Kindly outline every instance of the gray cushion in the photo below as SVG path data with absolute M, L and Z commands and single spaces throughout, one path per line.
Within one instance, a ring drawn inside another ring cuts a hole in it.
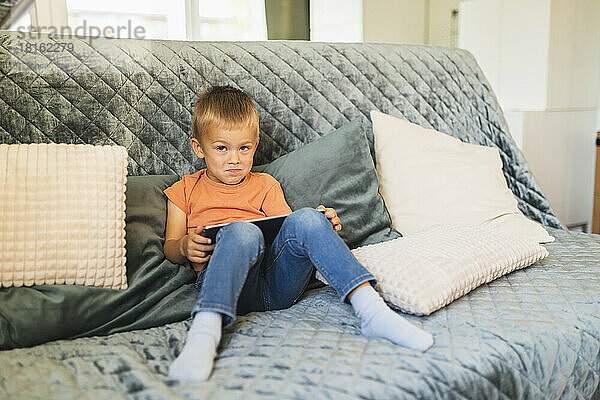
M 293 210 L 305 207 L 315 207 L 321 204 L 336 209 L 343 228 L 339 233 L 343 240 L 352 248 L 359 246 L 397 238 L 402 236 L 391 227 L 391 218 L 380 194 L 377 174 L 370 153 L 369 145 L 360 119 L 354 121 L 266 165 L 253 167 L 255 171 L 268 173 L 277 179 L 282 186 L 286 200 Z
M 0 350 L 34 345 L 52 340 L 113 333 L 157 326 L 170 322 L 179 321 L 188 317 L 197 297 L 197 292 L 193 285 L 195 274 L 190 268 L 172 264 L 164 258 L 163 248 L 166 213 L 166 198 L 162 191 L 176 180 L 177 176 L 128 177 L 126 196 L 126 241 L 128 290 L 117 290 L 75 285 L 42 285 L 38 286 L 0 289 Z

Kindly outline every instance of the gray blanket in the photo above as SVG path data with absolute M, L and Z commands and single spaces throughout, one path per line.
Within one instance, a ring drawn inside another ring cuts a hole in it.
M 255 165 L 265 164 L 357 118 L 363 120 L 372 147 L 373 139 L 369 112 L 374 109 L 401 117 L 425 127 L 430 127 L 457 137 L 464 141 L 499 148 L 505 176 L 525 215 L 548 226 L 563 227 L 536 183 L 522 154 L 511 137 L 496 98 L 472 55 L 465 50 L 428 46 L 374 43 L 250 42 L 191 42 L 61 38 L 27 39 L 27 43 L 59 43 L 73 46 L 73 51 L 23 52 L 22 32 L 0 32 L 0 143 L 58 142 L 69 143 L 120 144 L 127 148 L 130 161 L 129 175 L 166 174 L 183 174 L 197 171 L 202 165 L 188 146 L 194 95 L 212 85 L 235 84 L 256 100 L 260 115 L 261 144 L 255 156 Z
M 169 364 L 182 348 L 189 322 L 181 322 L 150 329 L 68 341 L 58 341 L 31 348 L 0 352 L 0 398 L 32 399 L 45 398 L 76 399 L 86 398 L 109 399 L 209 399 L 218 398 L 295 399 L 299 398 L 348 399 L 437 398 L 502 399 L 526 398 L 535 399 L 600 399 L 600 237 L 551 229 L 558 241 L 547 245 L 551 255 L 543 261 L 482 286 L 457 301 L 427 317 L 406 316 L 410 321 L 435 335 L 435 345 L 424 354 L 393 345 L 383 340 L 363 337 L 350 305 L 340 303 L 331 288 L 323 288 L 307 292 L 302 300 L 287 310 L 251 314 L 241 317 L 232 327 L 225 329 L 212 375 L 207 382 L 192 384 L 171 380 L 166 376 Z

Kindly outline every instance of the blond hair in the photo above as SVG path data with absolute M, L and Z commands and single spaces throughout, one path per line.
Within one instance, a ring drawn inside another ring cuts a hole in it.
M 192 122 L 192 131 L 195 138 L 199 141 L 204 131 L 205 132 L 210 128 L 232 129 L 242 127 L 248 127 L 255 129 L 258 137 L 259 127 L 259 118 L 258 111 L 253 99 L 247 94 L 239 89 L 229 86 L 214 86 L 198 95 L 195 101 L 194 112 Z

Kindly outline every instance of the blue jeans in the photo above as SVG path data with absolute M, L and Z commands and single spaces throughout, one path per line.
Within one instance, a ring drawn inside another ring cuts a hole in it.
M 348 293 L 361 284 L 368 281 L 374 287 L 376 283 L 375 277 L 360 264 L 323 214 L 313 208 L 304 208 L 290 214 L 285 220 L 271 247 L 265 248 L 263 235 L 259 228 L 248 222 L 240 221 L 229 224 L 220 230 L 216 237 L 216 245 L 209 263 L 200 273 L 195 286 L 199 289 L 199 296 L 192 313 L 192 317 L 199 311 L 210 311 L 223 313 L 223 326 L 227 327 L 234 322 L 236 314 L 241 315 L 254 311 L 262 311 L 284 309 L 294 304 L 304 292 L 315 266 L 344 302 Z

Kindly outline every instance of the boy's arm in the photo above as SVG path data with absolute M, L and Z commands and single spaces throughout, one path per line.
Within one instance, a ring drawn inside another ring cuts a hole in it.
M 165 256 L 172 262 L 178 264 L 183 264 L 188 260 L 198 263 L 202 263 L 207 262 L 210 258 L 210 253 L 214 248 L 214 244 L 210 244 L 211 240 L 200 235 L 203 227 L 198 227 L 195 232 L 186 235 L 187 227 L 187 218 L 185 213 L 170 200 L 168 202 L 164 250 Z
M 177 264 L 184 264 L 187 260 L 182 248 L 182 239 L 186 236 L 187 218 L 185 213 L 171 201 L 169 199 L 167 210 L 167 217 L 165 235 L 164 252 L 167 259 Z

